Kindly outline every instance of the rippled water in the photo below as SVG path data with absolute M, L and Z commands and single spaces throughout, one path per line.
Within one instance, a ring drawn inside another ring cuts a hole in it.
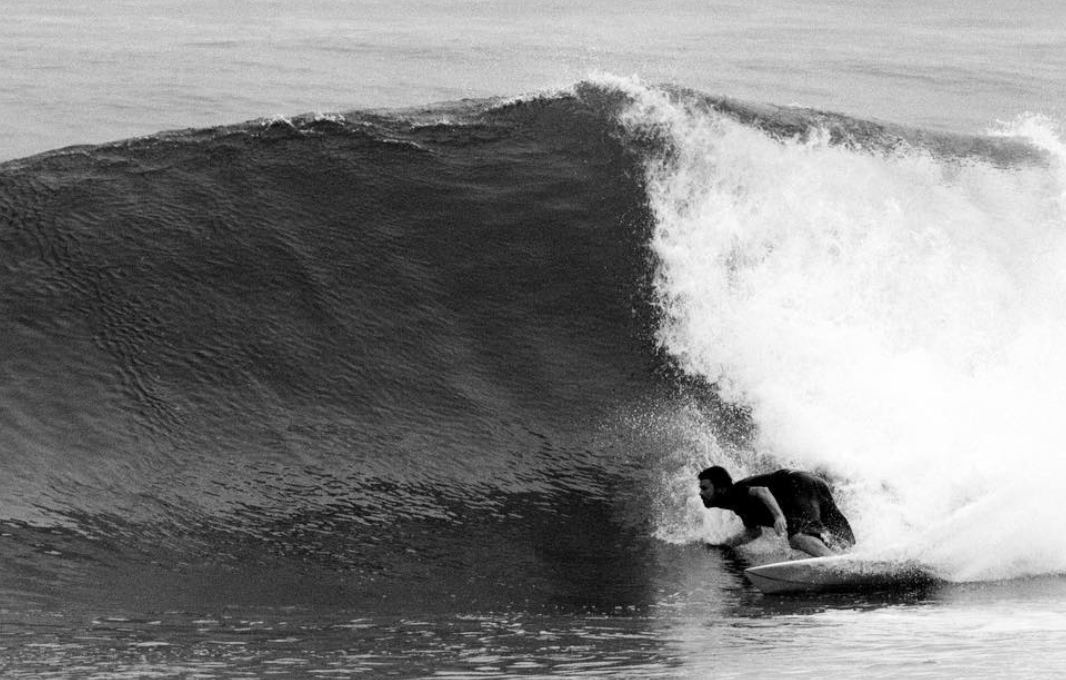
M 601 611 L 557 607 L 552 609 L 466 612 L 460 601 L 452 613 L 432 609 L 387 613 L 330 604 L 280 606 L 219 604 L 131 613 L 125 607 L 68 607 L 12 610 L 9 600 L 0 625 L 0 648 L 5 678 L 166 678 L 453 677 L 474 678 L 581 677 L 650 678 L 747 678 L 783 674 L 791 677 L 946 678 L 1057 677 L 1066 659 L 1061 643 L 1066 633 L 1066 581 L 1043 579 L 996 585 L 952 586 L 895 594 L 765 598 L 744 587 L 737 572 L 712 578 L 715 557 L 696 547 L 663 552 L 656 602 Z

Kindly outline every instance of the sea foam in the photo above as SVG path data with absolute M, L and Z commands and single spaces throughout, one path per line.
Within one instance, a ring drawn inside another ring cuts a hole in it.
M 1056 480 L 1064 473 L 1066 348 L 1066 148 L 1049 120 L 1030 117 L 998 133 L 1024 137 L 1045 154 L 1040 162 L 1005 165 L 990 158 L 930 151 L 919 143 L 839 144 L 816 125 L 800 135 L 774 135 L 677 96 L 630 81 L 603 78 L 630 98 L 620 120 L 632 134 L 662 140 L 646 163 L 647 194 L 656 222 L 651 248 L 657 260 L 656 295 L 663 314 L 657 340 L 686 373 L 716 383 L 724 399 L 749 408 L 757 431 L 750 464 L 738 461 L 734 473 L 753 473 L 771 464 L 819 470 L 831 476 L 864 550 L 925 559 L 957 581 L 1066 572 L 1066 534 L 1057 525 L 1066 508 Z M 674 517 L 674 527 L 693 527 L 691 518 Z M 681 512 L 710 514 L 691 501 Z M 717 518 L 704 529 L 712 534 L 726 526 Z M 694 455 L 692 469 L 708 461 L 702 452 Z

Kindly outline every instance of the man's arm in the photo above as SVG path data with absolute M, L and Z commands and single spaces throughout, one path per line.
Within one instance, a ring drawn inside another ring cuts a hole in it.
M 767 487 L 751 487 L 749 490 L 750 495 L 760 499 L 769 509 L 774 520 L 774 529 L 779 535 L 784 536 L 787 534 L 787 521 L 779 505 L 773 495 Z

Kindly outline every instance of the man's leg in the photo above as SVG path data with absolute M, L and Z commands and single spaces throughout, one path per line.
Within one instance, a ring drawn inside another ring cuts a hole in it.
M 822 516 L 822 520 L 832 537 L 849 548 L 855 544 L 855 537 L 849 522 L 841 512 L 830 497 L 822 502 L 821 508 Z
M 819 536 L 825 528 L 821 521 L 821 510 L 820 505 L 825 485 L 821 479 L 805 472 L 794 472 L 790 477 L 791 487 L 788 499 L 789 541 L 791 547 L 816 557 L 827 556 L 835 554 Z
M 833 540 L 844 544 L 848 549 L 855 544 L 855 537 L 849 522 L 837 506 L 828 485 L 823 482 L 819 489 L 819 499 L 820 519 L 824 524 Z
M 806 553 L 815 557 L 831 556 L 837 554 L 818 538 L 807 534 L 797 533 L 790 537 L 789 542 L 791 547 L 795 549 Z
M 855 545 L 855 539 L 851 526 L 837 506 L 827 483 L 822 478 L 806 473 L 796 473 L 797 481 L 797 489 L 796 498 L 800 501 L 799 513 L 802 518 L 793 529 L 798 535 L 805 534 L 811 541 L 799 540 L 807 546 L 794 548 L 819 556 L 845 552 Z M 824 546 L 830 553 L 811 551 L 820 549 L 815 544 Z

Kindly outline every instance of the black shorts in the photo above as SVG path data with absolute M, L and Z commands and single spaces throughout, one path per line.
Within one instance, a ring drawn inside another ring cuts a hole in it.
M 817 476 L 803 472 L 792 472 L 789 481 L 790 492 L 786 498 L 778 499 L 787 520 L 789 538 L 800 533 L 818 538 L 828 545 L 834 545 L 838 547 L 851 547 L 855 541 L 853 532 L 847 520 L 836 505 L 827 483 Z

